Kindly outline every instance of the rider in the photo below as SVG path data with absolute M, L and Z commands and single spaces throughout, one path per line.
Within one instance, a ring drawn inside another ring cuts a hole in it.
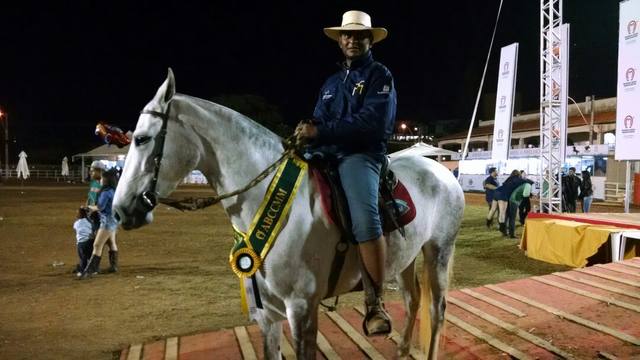
M 346 196 L 353 225 L 352 229 L 364 267 L 363 278 L 367 311 L 364 326 L 367 335 L 389 334 L 391 327 L 390 319 L 382 304 L 386 242 L 382 230 L 378 212 L 378 192 L 380 171 L 386 155 L 387 142 L 394 128 L 397 101 L 393 78 L 389 70 L 383 65 L 372 59 L 371 46 L 387 37 L 387 29 L 371 27 L 370 15 L 360 11 L 347 11 L 342 17 L 342 26 L 325 28 L 323 33 L 337 42 L 345 57 L 340 70 L 329 78 L 322 87 L 311 121 L 302 121 L 296 129 L 298 141 L 310 144 L 310 148 L 321 151 L 336 158 L 339 176 Z

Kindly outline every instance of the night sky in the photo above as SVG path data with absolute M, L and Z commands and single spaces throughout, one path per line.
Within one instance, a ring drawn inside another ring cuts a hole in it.
M 386 65 L 394 75 L 399 98 L 398 119 L 429 125 L 438 120 L 459 120 L 460 126 L 466 127 L 471 116 L 497 11 L 499 0 L 460 0 L 455 2 L 323 1 L 264 1 L 254 4 L 244 1 L 171 2 L 153 1 L 114 2 L 110 1 L 28 2 L 6 1 L 0 7 L 0 108 L 10 113 L 11 161 L 17 162 L 16 151 L 25 150 L 31 163 L 58 163 L 62 157 L 86 151 L 102 143 L 93 133 L 97 121 L 105 121 L 131 131 L 135 126 L 139 111 L 151 98 L 166 76 L 167 67 L 174 69 L 178 92 L 207 99 L 226 94 L 253 94 L 262 96 L 278 108 L 290 125 L 310 116 L 320 87 L 325 79 L 337 69 L 336 63 L 342 59 L 338 46 L 323 34 L 322 27 L 339 25 L 343 11 L 354 9 L 366 11 L 372 16 L 373 26 L 386 27 L 391 35 L 373 48 L 373 57 Z M 616 96 L 618 1 L 565 0 L 564 20 L 571 24 L 570 96 L 579 101 L 592 94 L 599 98 Z M 520 111 L 536 110 L 539 99 L 539 1 L 505 0 L 483 94 L 495 93 L 500 48 L 514 42 L 520 43 L 517 91 L 521 97 Z M 492 117 L 494 104 L 489 102 L 480 109 L 480 118 Z

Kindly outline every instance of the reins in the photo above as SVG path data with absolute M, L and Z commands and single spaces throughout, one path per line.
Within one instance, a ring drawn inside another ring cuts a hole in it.
M 285 149 L 280 157 L 252 180 L 248 184 L 241 188 L 227 193 L 211 197 L 198 198 L 188 197 L 180 200 L 168 198 L 164 198 L 158 199 L 158 202 L 172 207 L 182 211 L 188 210 L 191 211 L 202 209 L 216 204 L 223 200 L 245 192 L 258 184 L 266 178 L 273 172 L 291 155 L 296 151 L 295 135 L 292 135 L 282 141 Z

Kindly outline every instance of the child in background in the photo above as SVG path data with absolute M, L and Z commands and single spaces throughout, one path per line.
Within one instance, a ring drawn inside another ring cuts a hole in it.
M 73 225 L 73 227 L 76 233 L 76 243 L 77 253 L 79 257 L 79 263 L 75 270 L 76 276 L 80 276 L 85 268 L 91 255 L 97 227 L 95 219 L 90 219 L 97 217 L 97 212 L 92 212 L 88 207 L 80 207 L 77 213 L 76 220 Z M 97 222 L 99 225 L 99 218 Z

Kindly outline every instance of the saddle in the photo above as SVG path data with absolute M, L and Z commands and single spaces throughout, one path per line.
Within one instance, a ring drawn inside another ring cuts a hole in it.
M 337 168 L 334 162 L 323 159 L 312 158 L 308 161 L 312 179 L 320 193 L 322 206 L 325 214 L 340 230 L 341 238 L 336 247 L 336 255 L 332 263 L 328 289 L 325 299 L 333 294 L 339 278 L 349 244 L 356 244 L 352 229 L 352 223 L 344 189 L 341 184 Z M 406 188 L 389 168 L 389 161 L 386 156 L 380 172 L 380 180 L 378 203 L 380 220 L 385 235 L 397 229 L 405 237 L 403 226 L 408 224 L 416 217 L 416 210 L 410 195 Z M 361 290 L 361 284 L 351 291 Z
M 406 188 L 389 168 L 389 161 L 386 156 L 380 172 L 378 206 L 383 232 L 387 234 L 398 229 L 404 237 L 403 227 L 411 222 L 416 217 L 416 210 L 410 195 Z M 344 189 L 341 184 L 336 166 L 328 161 L 314 159 L 309 162 L 312 178 L 320 192 L 322 205 L 326 216 L 340 229 L 343 235 L 350 243 L 355 243 L 351 228 L 352 223 Z

